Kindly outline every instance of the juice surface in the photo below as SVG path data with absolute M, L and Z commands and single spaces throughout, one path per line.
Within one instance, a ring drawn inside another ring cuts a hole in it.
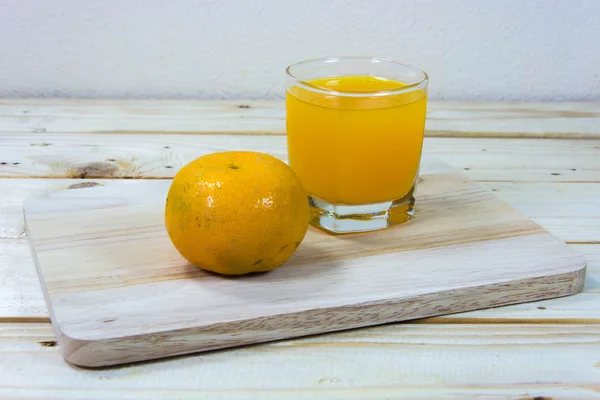
M 287 138 L 289 162 L 302 181 L 308 193 L 332 204 L 360 205 L 388 201 L 403 197 L 412 187 L 417 175 L 423 140 L 427 96 L 424 90 L 416 90 L 405 93 L 379 96 L 370 95 L 373 91 L 394 90 L 407 86 L 401 82 L 370 76 L 343 76 L 308 81 L 310 85 L 342 93 L 362 94 L 362 96 L 342 96 L 329 92 L 317 92 L 296 86 L 289 87 L 286 95 L 287 117 Z

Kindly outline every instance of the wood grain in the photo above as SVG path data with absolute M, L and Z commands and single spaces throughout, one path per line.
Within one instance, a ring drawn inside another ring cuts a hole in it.
M 172 177 L 180 167 L 199 156 L 210 152 L 230 150 L 249 150 L 265 152 L 283 160 L 287 159 L 286 142 L 284 136 L 256 136 L 160 134 L 143 136 L 132 134 L 0 134 L 0 177 L 77 178 L 140 178 L 151 179 Z M 600 182 L 600 166 L 598 160 L 600 149 L 600 140 L 509 139 L 425 138 L 424 152 L 440 159 L 458 169 L 462 169 L 472 180 L 480 181 L 563 182 Z
M 213 134 L 248 134 L 281 135 L 285 133 L 285 103 L 279 100 L 269 101 L 259 100 L 243 101 L 110 100 L 57 99 L 1 99 L 0 104 L 0 132 L 13 133 L 117 133 L 134 132 L 140 134 L 176 133 Z M 600 138 L 600 103 L 586 102 L 531 103 L 505 102 L 430 102 L 427 119 L 426 135 L 433 137 L 489 137 Z
M 48 317 L 47 308 L 42 294 L 27 240 L 27 239 L 0 240 L 0 322 L 7 321 L 41 320 L 45 321 Z
M 479 184 L 489 189 L 506 202 L 564 241 L 582 243 L 600 243 L 600 185 L 587 182 L 494 182 L 479 182 Z M 91 179 L 81 180 L 59 179 L 33 179 L 0 179 L 0 193 L 3 193 L 3 200 L 0 204 L 0 239 L 18 238 L 24 237 L 25 231 L 22 212 L 23 201 L 30 195 L 47 193 L 53 191 L 99 185 L 109 186 L 122 184 L 118 179 Z M 128 180 L 128 185 L 142 182 L 141 180 Z
M 568 297 L 420 320 L 427 325 L 398 324 L 196 355 L 106 370 L 83 370 L 64 364 L 49 324 L 12 324 L 3 321 L 46 321 L 47 314 L 24 233 L 20 202 L 29 194 L 38 194 L 90 181 L 35 178 L 108 177 L 167 178 L 205 147 L 220 149 L 219 142 L 204 139 L 212 133 L 237 135 L 221 143 L 243 149 L 245 135 L 282 135 L 283 102 L 215 102 L 11 99 L 0 101 L 0 177 L 0 193 L 0 277 L 0 398 L 129 399 L 278 399 L 282 398 L 381 399 L 397 398 L 482 399 L 600 399 L 597 337 L 599 322 L 600 243 L 597 233 L 597 185 L 600 181 L 598 103 L 526 103 L 430 102 L 425 150 L 454 165 L 562 239 L 591 244 L 571 244 L 589 263 L 584 293 Z M 273 151 L 281 155 L 282 141 Z M 509 139 L 542 137 L 548 140 Z M 108 186 L 115 180 L 97 181 Z M 297 346 L 315 339 L 315 344 Z M 519 325 L 526 321 L 537 325 Z
M 25 324 L 0 324 L 0 386 L 0 398 L 21 399 L 190 399 L 278 400 L 283 399 L 311 400 L 324 398 L 334 400 L 383 399 L 525 399 L 544 398 L 582 400 L 600 398 L 600 342 L 598 338 L 598 325 L 430 325 L 396 324 L 194 355 L 107 369 L 82 369 L 65 364 L 49 324 Z
M 578 253 L 583 255 L 588 264 L 586 282 L 583 291 L 575 296 L 554 299 L 470 312 L 424 320 L 428 323 L 544 323 L 577 323 L 600 324 L 600 309 L 597 304 L 600 300 L 600 244 L 582 245 L 569 245 Z M 31 321 L 48 322 L 48 314 L 31 255 L 27 238 L 12 240 L 0 240 L 0 287 L 0 321 L 15 322 Z
M 498 196 L 553 234 L 565 241 L 576 243 L 600 243 L 600 185 L 589 182 L 576 183 L 550 182 L 479 182 L 485 187 L 491 190 Z
M 47 312 L 39 286 L 28 246 L 26 242 L 22 211 L 22 203 L 29 195 L 46 193 L 58 190 L 96 185 L 118 185 L 123 183 L 114 179 L 91 179 L 83 180 L 61 179 L 4 179 L 0 180 L 0 193 L 4 194 L 0 207 L 0 237 L 6 239 L 22 238 L 16 241 L 0 239 L 0 320 L 47 320 Z M 598 230 L 600 215 L 600 185 L 587 182 L 493 182 L 480 182 L 508 203 L 563 240 L 580 243 L 600 243 Z M 585 320 L 589 322 L 600 319 L 600 311 L 594 297 L 586 296 L 596 288 L 595 283 L 600 282 L 600 276 L 595 275 L 596 268 L 600 271 L 598 256 L 595 245 L 575 245 L 576 249 L 584 254 L 589 263 L 588 285 L 583 294 L 574 299 L 568 298 L 481 311 L 464 314 L 465 321 L 492 321 L 506 320 L 533 321 L 537 319 L 547 321 Z M 511 148 L 518 152 L 518 141 L 504 140 L 515 144 L 505 146 L 508 154 Z M 557 158 L 561 151 L 557 145 L 549 157 Z M 145 183 L 133 179 L 126 184 Z M 507 164 L 505 174 L 512 173 Z M 466 140 L 475 143 L 475 139 Z M 546 176 L 552 177 L 547 171 Z
M 484 189 L 438 163 L 426 161 L 419 190 L 416 219 L 408 225 L 364 235 L 332 236 L 312 229 L 296 253 L 285 266 L 271 273 L 230 279 L 208 274 L 191 266 L 176 253 L 164 231 L 163 210 L 168 180 L 63 191 L 29 199 L 25 204 L 26 224 L 54 324 L 66 359 L 78 365 L 99 366 L 337 330 L 562 296 L 578 292 L 583 285 L 585 261 L 561 242 Z

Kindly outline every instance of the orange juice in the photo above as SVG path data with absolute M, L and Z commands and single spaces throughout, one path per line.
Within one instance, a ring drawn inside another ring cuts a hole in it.
M 287 119 L 287 137 L 289 162 L 302 181 L 308 193 L 329 203 L 343 205 L 357 205 L 378 203 L 402 198 L 410 191 L 417 176 L 423 141 L 427 96 L 423 89 L 397 93 L 392 91 L 405 87 L 404 83 L 372 76 L 342 76 L 308 81 L 308 86 L 291 86 L 286 93 Z

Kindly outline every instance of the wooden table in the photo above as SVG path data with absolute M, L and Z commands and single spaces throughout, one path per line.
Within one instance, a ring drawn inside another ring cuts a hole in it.
M 286 341 L 101 370 L 87 370 L 68 365 L 59 356 L 23 229 L 22 202 L 30 194 L 83 186 L 106 179 L 123 178 L 168 179 L 185 163 L 205 152 L 232 149 L 250 149 L 264 151 L 285 159 L 284 106 L 280 101 L 207 102 L 197 101 L 24 100 L 0 100 L 0 398 L 126 399 L 284 399 L 315 399 L 468 398 L 501 399 L 566 398 L 577 399 L 600 398 L 600 103 L 431 103 L 425 151 L 460 169 L 582 253 L 588 259 L 588 276 L 584 292 L 572 297 Z

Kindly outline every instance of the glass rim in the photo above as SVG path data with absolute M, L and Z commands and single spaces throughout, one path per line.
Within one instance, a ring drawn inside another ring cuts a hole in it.
M 421 69 L 408 64 L 386 58 L 374 57 L 367 57 L 351 56 L 349 57 L 330 57 L 309 59 L 290 64 L 285 70 L 288 77 L 292 79 L 297 85 L 314 92 L 333 95 L 343 97 L 363 97 L 386 96 L 410 92 L 421 89 L 427 86 L 429 78 L 426 72 Z M 409 68 L 417 71 L 423 74 L 423 79 L 416 83 L 404 86 L 402 88 L 389 90 L 389 89 L 356 92 L 342 92 L 313 85 L 293 75 L 291 69 L 295 66 L 319 62 L 324 63 L 329 62 L 348 61 L 350 60 L 357 60 L 389 63 Z

